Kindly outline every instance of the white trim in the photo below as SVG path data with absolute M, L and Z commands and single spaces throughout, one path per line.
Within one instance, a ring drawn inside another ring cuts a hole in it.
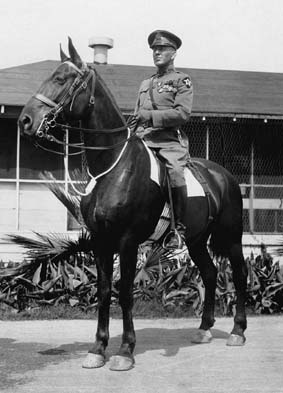
M 54 183 L 54 180 L 48 180 L 30 179 L 23 179 L 19 178 L 19 183 Z M 12 179 L 11 178 L 7 179 L 0 178 L 0 183 L 16 183 L 17 181 L 17 179 L 16 178 Z M 60 183 L 64 184 L 65 182 L 65 180 L 58 180 L 56 179 L 55 183 Z
M 64 174 L 64 187 L 66 194 L 68 191 L 68 182 L 69 164 L 69 131 L 70 130 L 66 129 L 66 143 L 64 151 L 65 155 L 64 156 L 64 165 L 65 169 Z M 67 208 L 65 210 L 65 229 L 68 230 L 68 216 L 69 212 Z M 65 157 L 66 159 L 66 164 L 65 161 Z
M 17 142 L 16 169 L 16 229 L 19 230 L 19 226 L 20 208 L 20 163 L 20 130 L 18 126 L 17 128 Z
M 116 160 L 108 169 L 96 176 L 94 176 L 90 173 L 89 168 L 87 168 L 88 174 L 89 175 L 91 179 L 85 189 L 86 191 L 87 192 L 83 193 L 79 191 L 74 187 L 74 183 L 71 179 L 69 173 L 68 168 L 65 167 L 65 171 L 67 175 L 69 184 L 71 185 L 73 189 L 77 194 L 81 196 L 85 196 L 89 195 L 92 191 L 96 184 L 97 179 L 107 174 L 113 170 L 119 162 L 128 144 L 128 140 L 130 136 L 130 129 L 128 128 L 127 140 L 126 140 L 124 145 L 120 152 L 118 157 Z M 65 162 L 65 156 L 64 158 L 64 164 Z
M 253 209 L 268 210 L 283 210 L 283 199 L 275 198 L 254 198 L 253 201 Z M 249 209 L 250 205 L 250 199 L 248 198 L 243 198 L 243 208 L 245 209 Z

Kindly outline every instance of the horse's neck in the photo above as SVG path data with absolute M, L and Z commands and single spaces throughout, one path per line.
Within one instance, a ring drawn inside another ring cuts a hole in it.
M 148 181 L 150 177 L 150 160 L 145 147 L 139 139 L 135 137 L 128 141 L 128 130 L 126 127 L 125 130 L 113 133 L 94 134 L 86 137 L 90 140 L 85 145 L 92 146 L 111 146 L 118 143 L 118 146 L 112 149 L 106 150 L 87 150 L 87 159 L 90 172 L 93 176 L 98 176 L 105 173 L 105 174 L 114 175 L 115 179 L 122 179 L 126 184 L 136 178 L 140 184 L 147 181 L 146 168 L 148 168 Z M 111 129 L 124 126 L 124 124 L 121 120 L 113 123 L 113 117 L 111 122 L 105 121 L 97 123 L 98 116 L 94 116 L 92 120 L 87 124 L 88 128 L 92 128 L 97 130 L 102 129 Z
M 85 135 L 85 142 L 86 146 L 103 147 L 109 147 L 117 144 L 117 147 L 99 150 L 88 150 L 86 151 L 88 163 L 91 173 L 95 176 L 103 172 L 113 165 L 113 164 L 118 158 L 124 146 L 123 140 L 125 144 L 128 136 L 128 131 L 125 125 L 125 121 L 122 115 L 117 108 L 112 98 L 100 92 L 100 96 L 96 99 L 96 103 L 92 110 L 83 122 L 83 127 L 100 131 L 105 130 L 105 132 L 89 134 Z M 117 132 L 106 132 L 118 128 L 122 127 L 125 126 L 124 130 Z
M 122 201 L 137 197 L 136 192 L 144 192 L 147 188 L 148 183 L 150 180 L 150 159 L 145 147 L 139 138 L 132 138 L 127 144 L 123 144 L 123 148 L 120 153 L 118 159 L 111 162 L 111 166 L 106 167 L 107 174 L 106 172 L 100 179 L 106 179 L 101 184 L 104 190 L 104 192 L 112 194 L 112 191 L 115 190 L 115 197 Z

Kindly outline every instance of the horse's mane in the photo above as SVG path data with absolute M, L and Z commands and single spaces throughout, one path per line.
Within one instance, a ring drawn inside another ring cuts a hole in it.
M 125 118 L 120 109 L 112 93 L 107 85 L 97 70 L 97 68 L 92 64 L 88 64 L 89 67 L 93 69 L 94 69 L 96 76 L 96 83 L 98 83 L 105 96 L 107 96 L 111 103 L 111 104 L 123 123 L 124 124 L 126 124 L 126 122 Z

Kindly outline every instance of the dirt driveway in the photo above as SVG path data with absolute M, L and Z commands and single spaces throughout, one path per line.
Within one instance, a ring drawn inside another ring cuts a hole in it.
M 96 321 L 85 320 L 25 321 L 0 322 L 0 392 L 81 393 L 186 393 L 283 393 L 283 316 L 270 317 L 251 317 L 248 322 L 247 341 L 245 347 L 226 347 L 225 342 L 232 325 L 232 318 L 222 318 L 218 319 L 213 330 L 214 340 L 209 344 L 198 345 L 192 344 L 190 340 L 200 322 L 195 319 L 136 320 L 137 345 L 135 353 L 136 366 L 132 370 L 125 372 L 110 372 L 108 363 L 101 369 L 88 370 L 81 367 L 82 361 L 95 335 Z M 118 320 L 111 320 L 110 329 L 111 337 L 108 353 L 110 357 L 119 348 L 122 322 Z

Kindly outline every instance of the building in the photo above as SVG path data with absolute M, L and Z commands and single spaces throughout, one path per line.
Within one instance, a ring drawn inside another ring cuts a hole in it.
M 283 74 L 272 73 L 194 69 L 182 69 L 190 75 L 194 85 L 194 103 L 191 121 L 185 126 L 189 134 L 191 155 L 205 157 L 217 162 L 224 166 L 234 174 L 240 183 L 244 202 L 244 243 L 246 250 L 259 246 L 261 242 L 274 246 L 282 242 L 283 222 L 283 121 Z M 74 224 L 65 209 L 45 186 L 46 181 L 39 178 L 39 172 L 46 170 L 51 171 L 58 181 L 68 187 L 68 182 L 64 168 L 62 156 L 49 153 L 35 148 L 25 139 L 20 137 L 17 127 L 17 119 L 22 108 L 44 79 L 55 69 L 59 62 L 49 60 L 0 70 L 0 240 L 0 259 L 17 261 L 22 258 L 20 250 L 8 244 L 5 238 L 5 234 L 19 232 L 26 235 L 31 231 L 44 232 L 71 232 L 75 230 Z M 96 68 L 110 89 L 123 113 L 128 116 L 133 110 L 139 85 L 144 78 L 154 73 L 154 67 L 107 64 L 104 58 L 96 61 Z M 69 157 L 68 166 L 70 170 L 81 164 L 78 159 Z

